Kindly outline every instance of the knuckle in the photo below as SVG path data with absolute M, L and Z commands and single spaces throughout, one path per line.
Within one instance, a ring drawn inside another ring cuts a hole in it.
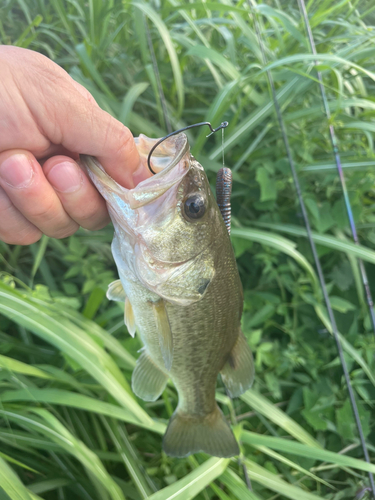
M 99 223 L 104 219 L 108 219 L 108 212 L 105 205 L 104 200 L 100 199 L 95 199 L 97 200 L 92 200 L 92 203 L 88 202 L 85 207 L 82 202 L 80 213 L 78 217 L 80 225 L 85 225 L 86 223 L 90 223 L 94 224 Z
M 54 220 L 58 218 L 60 214 L 61 208 L 56 206 L 56 201 L 51 197 L 46 198 L 48 199 L 44 199 L 42 204 L 35 203 L 35 204 L 27 204 L 27 210 L 25 210 L 25 216 L 32 219 L 39 220 L 43 220 L 43 223 L 47 223 Z
M 99 230 L 104 228 L 110 221 L 108 214 L 104 216 L 87 219 L 85 220 L 83 219 L 79 222 L 82 224 L 80 224 L 84 229 L 93 230 Z
M 135 146 L 133 136 L 128 128 L 124 126 L 122 126 L 118 133 L 118 138 L 117 136 L 119 146 L 118 149 L 117 153 L 120 154 L 126 152 L 132 152 Z
M 106 144 L 110 144 L 113 146 L 111 148 L 117 155 L 125 152 L 130 152 L 134 149 L 135 145 L 132 133 L 127 127 L 117 120 L 110 115 L 108 115 L 109 119 L 105 131 L 105 140 Z
M 68 237 L 72 235 L 79 229 L 79 225 L 76 223 L 72 222 L 63 227 L 56 229 L 54 228 L 53 230 L 44 232 L 46 235 L 57 239 L 62 239 Z

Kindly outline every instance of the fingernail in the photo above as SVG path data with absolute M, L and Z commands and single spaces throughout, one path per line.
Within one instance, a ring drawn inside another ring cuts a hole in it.
M 62 162 L 54 166 L 50 171 L 47 176 L 47 178 L 51 185 L 58 191 L 64 193 L 72 193 L 78 190 L 81 186 L 83 182 L 83 178 L 82 173 L 79 167 L 74 164 L 70 162 Z
M 5 182 L 5 183 L 14 188 L 26 188 L 31 184 L 34 173 L 34 171 L 28 157 L 22 154 L 14 154 L 3 161 L 3 162 L 0 166 L 0 176 Z

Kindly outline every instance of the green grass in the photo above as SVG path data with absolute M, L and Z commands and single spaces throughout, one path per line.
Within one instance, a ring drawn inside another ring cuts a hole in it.
M 117 275 L 110 251 L 112 227 L 93 233 L 82 230 L 67 240 L 44 239 L 28 248 L 0 244 L 0 499 L 92 500 L 139 499 L 301 500 L 369 498 L 367 472 L 375 472 L 375 348 L 356 258 L 364 259 L 371 284 L 375 278 L 375 158 L 373 134 L 375 129 L 375 9 L 370 0 L 333 2 L 326 0 L 309 1 L 308 8 L 339 145 L 361 245 L 352 245 L 313 64 L 297 2 L 275 1 L 258 5 L 269 65 L 274 78 L 302 188 L 336 316 L 373 464 L 363 461 L 343 377 L 309 249 L 253 25 L 246 1 L 188 2 L 169 0 L 160 2 L 80 0 L 7 0 L 0 3 L 0 41 L 40 51 L 58 63 L 93 94 L 99 105 L 129 126 L 135 135 L 161 136 L 167 131 L 145 31 L 145 21 L 149 27 L 173 129 L 208 119 L 215 126 L 225 119 L 231 123 L 225 132 L 225 163 L 234 170 L 233 200 L 233 241 L 245 294 L 243 329 L 256 357 L 256 381 L 253 389 L 232 403 L 219 382 L 217 398 L 240 440 L 244 462 L 254 490 L 248 491 L 243 469 L 236 460 L 211 458 L 201 454 L 181 460 L 166 457 L 161 450 L 161 437 L 178 398 L 171 384 L 158 402 L 147 404 L 133 396 L 129 384 L 140 341 L 130 338 L 123 323 L 122 305 L 107 301 L 104 290 Z M 188 133 L 193 152 L 208 172 L 212 183 L 222 160 L 221 136 L 206 137 L 207 131 L 197 129 Z

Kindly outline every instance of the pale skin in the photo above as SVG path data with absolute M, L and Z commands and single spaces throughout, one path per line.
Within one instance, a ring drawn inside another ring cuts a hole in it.
M 39 240 L 43 234 L 56 238 L 63 238 L 73 234 L 80 227 L 92 230 L 103 228 L 109 221 L 105 202 L 78 164 L 79 154 L 88 154 L 96 157 L 111 177 L 126 188 L 131 188 L 150 174 L 141 165 L 132 134 L 126 127 L 100 108 L 87 90 L 75 81 L 59 66 L 39 53 L 11 46 L 0 46 L 0 240 L 10 244 L 28 245 Z

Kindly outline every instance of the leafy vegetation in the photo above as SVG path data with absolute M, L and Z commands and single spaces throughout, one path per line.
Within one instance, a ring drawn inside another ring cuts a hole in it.
M 161 453 L 161 435 L 177 401 L 174 387 L 169 385 L 159 401 L 147 404 L 134 397 L 128 385 L 140 342 L 126 334 L 121 306 L 105 299 L 106 286 L 117 277 L 110 250 L 112 227 L 93 233 L 82 230 L 68 240 L 43 239 L 27 248 L 1 244 L 0 319 L 0 498 L 62 500 L 184 499 L 323 499 L 332 500 L 369 498 L 367 471 L 375 472 L 375 465 L 363 462 L 346 389 L 302 224 L 301 217 L 247 2 L 223 0 L 217 2 L 62 0 L 4 0 L 0 5 L 0 41 L 40 51 L 58 63 L 89 90 L 101 106 L 128 125 L 135 135 L 164 136 L 166 126 L 145 30 L 148 24 L 173 129 L 208 119 L 216 126 L 225 119 L 231 123 L 225 133 L 225 163 L 233 169 L 233 242 L 245 291 L 244 332 L 256 355 L 256 381 L 253 389 L 232 403 L 219 384 L 217 398 L 241 441 L 244 465 L 254 491 L 248 491 L 243 467 L 235 460 L 210 458 L 201 454 L 178 461 Z M 375 278 L 374 149 L 375 111 L 374 6 L 371 0 L 309 1 L 308 8 L 336 132 L 361 245 L 352 244 L 316 78 L 297 2 L 280 1 L 254 5 L 260 16 L 264 38 L 305 199 L 339 327 L 370 453 L 375 457 L 375 346 L 356 259 L 364 259 L 371 283 Z M 211 182 L 222 161 L 221 137 L 206 138 L 206 129 L 189 132 L 193 152 L 209 172 Z

